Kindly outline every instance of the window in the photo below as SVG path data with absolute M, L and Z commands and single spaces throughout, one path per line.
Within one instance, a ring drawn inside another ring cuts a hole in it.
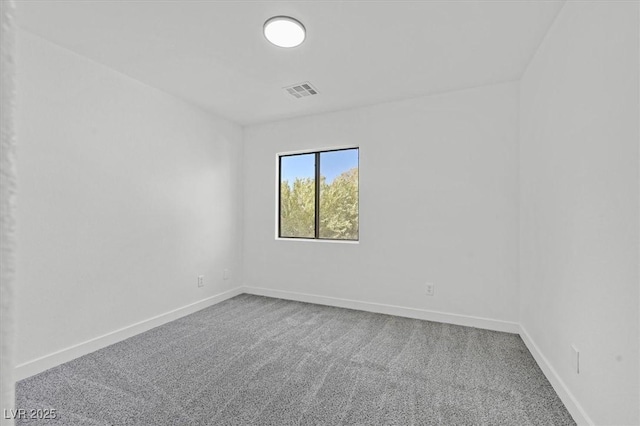
M 279 156 L 279 198 L 278 237 L 283 238 L 299 238 L 333 240 L 359 240 L 359 193 L 358 184 L 359 148 L 340 149 L 296 154 L 284 154 Z

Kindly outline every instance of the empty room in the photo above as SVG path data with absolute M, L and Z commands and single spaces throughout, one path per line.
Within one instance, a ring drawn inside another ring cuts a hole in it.
M 210 1 L 204 0 L 62 1 L 1 0 L 2 274 L 2 425 L 640 425 L 640 3 L 636 1 Z

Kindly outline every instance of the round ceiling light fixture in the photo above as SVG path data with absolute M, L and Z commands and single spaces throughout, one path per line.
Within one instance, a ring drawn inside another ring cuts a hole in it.
M 267 20 L 264 25 L 263 30 L 266 39 L 273 44 L 280 47 L 289 48 L 295 47 L 299 45 L 305 40 L 306 34 L 305 27 L 296 19 L 286 16 L 276 16 Z

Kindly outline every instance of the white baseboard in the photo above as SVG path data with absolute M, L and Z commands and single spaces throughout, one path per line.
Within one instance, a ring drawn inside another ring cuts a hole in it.
M 245 286 L 233 289 L 114 331 L 16 366 L 14 372 L 15 381 L 21 380 L 128 338 L 244 293 L 358 310 L 478 328 L 497 331 L 519 334 L 527 347 L 558 395 L 578 425 L 595 425 L 540 350 L 522 325 L 514 322 L 405 307 L 287 291 Z
M 428 310 L 376 303 L 301 293 L 246 286 L 242 288 L 244 293 L 324 305 L 398 316 L 478 328 L 517 334 L 521 330 L 518 323 L 472 316 L 461 315 Z
M 578 425 L 586 425 L 591 426 L 595 424 L 588 415 L 549 362 L 532 339 L 524 327 L 520 324 L 520 335 L 525 344 L 541 369 L 549 381 L 571 415 Z
M 18 365 L 14 368 L 14 379 L 18 381 L 95 351 L 174 320 L 229 299 L 242 293 L 241 288 L 235 288 L 179 308 L 139 322 L 103 335 L 41 357 Z
M 244 293 L 284 299 L 346 308 L 405 317 L 492 330 L 519 334 L 527 347 L 569 412 L 578 425 L 595 425 L 593 422 L 535 344 L 524 328 L 518 323 L 492 319 L 411 308 L 368 302 L 286 291 L 246 286 L 242 288 Z

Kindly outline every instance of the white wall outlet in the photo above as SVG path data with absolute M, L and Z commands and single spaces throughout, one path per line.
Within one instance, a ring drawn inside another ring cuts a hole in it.
M 573 370 L 577 373 L 575 374 L 580 374 L 580 352 L 579 350 L 575 345 L 571 345 L 572 353 L 572 364 Z
M 197 281 L 197 282 L 198 287 L 203 287 L 204 285 L 204 277 L 203 275 L 199 275 Z
M 228 280 L 230 275 L 230 273 L 228 269 L 224 269 L 223 272 L 223 280 Z
M 434 294 L 434 284 L 432 283 L 427 283 L 425 287 L 425 289 L 426 295 L 431 296 L 435 295 Z

